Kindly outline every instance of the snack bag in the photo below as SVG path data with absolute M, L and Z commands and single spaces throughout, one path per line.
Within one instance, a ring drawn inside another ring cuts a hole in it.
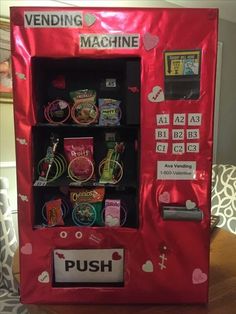
M 123 142 L 107 142 L 107 147 L 108 149 L 106 157 L 100 163 L 99 168 L 100 178 L 99 182 L 103 184 L 107 183 L 114 184 L 118 183 L 122 178 L 123 176 L 123 167 L 121 161 L 121 154 L 124 152 L 125 146 Z
M 37 184 L 40 182 L 47 182 L 50 172 L 52 165 L 55 160 L 55 155 L 56 151 L 59 141 L 59 137 L 56 135 L 52 133 L 50 136 L 50 143 L 48 147 L 47 146 L 46 156 L 42 159 L 42 163 L 40 168 L 39 171 L 39 177 L 37 181 L 36 180 Z
M 104 187 L 98 187 L 94 188 L 70 188 L 70 200 L 73 207 L 73 219 L 75 223 L 79 225 L 90 226 L 94 224 L 99 226 L 103 226 L 103 220 L 101 214 L 102 208 L 102 204 L 104 197 L 105 191 Z
M 68 169 L 69 176 L 75 181 L 79 181 L 84 182 L 91 180 L 95 180 L 94 166 L 93 151 L 93 137 L 79 137 L 77 138 L 64 138 L 64 151 L 69 164 Z
M 104 216 L 105 226 L 114 227 L 119 227 L 120 225 L 121 214 L 120 213 L 121 202 L 120 200 L 106 199 L 105 202 L 105 211 Z
M 46 215 L 48 226 L 63 225 L 64 225 L 62 208 L 61 206 L 62 204 L 61 199 L 55 199 L 57 200 L 53 200 L 46 202 L 45 207 L 46 205 Z
M 96 123 L 97 121 L 98 114 L 98 110 L 96 106 L 96 91 L 87 89 L 83 90 L 74 91 L 70 93 L 70 97 L 73 99 L 74 103 L 73 107 L 71 109 L 71 115 L 74 121 L 79 124 L 83 125 L 87 125 Z
M 118 100 L 112 99 L 100 99 L 98 100 L 100 116 L 99 117 L 99 125 L 110 126 L 120 125 L 121 114 L 120 103 L 122 103 Z

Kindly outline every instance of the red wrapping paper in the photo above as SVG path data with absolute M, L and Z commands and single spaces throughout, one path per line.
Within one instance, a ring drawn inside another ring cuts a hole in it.
M 174 9 L 70 8 L 35 8 L 19 7 L 11 9 L 11 29 L 16 143 L 18 199 L 19 216 L 21 280 L 21 302 L 26 303 L 106 303 L 206 303 L 208 295 L 209 257 L 209 236 L 213 115 L 218 15 L 216 9 Z M 114 233 L 113 228 L 82 228 L 82 238 L 76 238 L 78 227 L 62 227 L 33 230 L 34 216 L 33 180 L 32 127 L 37 124 L 36 113 L 34 109 L 35 96 L 32 89 L 31 61 L 33 56 L 50 58 L 79 57 L 94 58 L 139 57 L 141 61 L 140 120 L 141 137 L 139 149 L 140 156 L 139 203 L 139 228 L 117 228 Z M 53 275 L 52 252 L 54 248 L 69 249 L 90 248 L 94 249 L 111 248 L 125 248 L 124 287 L 66 287 L 52 287 Z M 154 98 L 158 96 L 153 89 L 156 85 L 164 91 L 164 51 L 190 51 L 201 50 L 200 77 L 200 95 L 198 99 L 163 100 L 159 102 L 151 102 L 148 94 L 154 93 Z M 89 25 L 84 22 L 82 27 L 63 28 L 24 27 L 24 12 L 45 12 L 76 11 L 95 16 L 95 22 Z M 80 34 L 139 34 L 139 48 L 109 49 L 81 49 L 79 42 Z M 192 221 L 170 221 L 162 219 L 162 206 L 166 204 L 186 205 L 186 202 L 193 203 L 203 212 L 203 218 L 200 222 Z M 171 162 L 172 167 L 178 162 L 196 164 L 193 180 L 158 179 L 157 174 L 160 161 Z M 156 115 L 167 114 L 170 120 L 169 125 L 158 126 L 169 130 L 169 138 L 163 141 L 155 139 L 155 130 L 157 126 Z M 171 137 L 173 128 L 184 130 L 184 135 L 190 129 L 199 129 L 199 138 L 194 141 L 185 138 L 179 142 Z M 181 142 L 186 147 L 187 143 L 199 143 L 199 153 L 186 152 L 182 154 L 173 154 L 172 145 Z M 197 126 L 189 126 L 187 122 L 189 114 L 201 114 L 201 124 Z M 174 114 L 186 113 L 186 121 L 184 125 L 173 126 Z M 156 142 L 169 144 L 167 153 L 156 153 Z M 62 237 L 60 232 L 66 232 L 68 237 Z M 20 78 L 19 73 L 24 74 L 25 78 Z M 98 241 L 90 240 L 97 237 Z

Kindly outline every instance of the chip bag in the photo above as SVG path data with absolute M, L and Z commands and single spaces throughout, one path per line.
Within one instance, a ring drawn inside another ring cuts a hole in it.
M 104 197 L 105 191 L 104 187 L 97 187 L 95 188 L 70 188 L 70 201 L 74 209 L 78 209 L 77 215 L 76 218 L 82 225 L 86 225 L 86 223 L 90 221 L 89 220 L 89 219 L 93 220 L 93 212 L 91 212 L 91 208 L 94 208 L 96 213 L 95 218 L 94 224 L 100 226 L 104 225 L 103 224 L 102 211 L 102 204 Z M 89 223 L 87 224 L 90 225 Z
M 110 126 L 120 125 L 121 113 L 120 105 L 120 101 L 119 100 L 111 99 L 103 99 L 103 98 L 98 100 L 100 116 L 99 117 L 99 125 Z
M 54 199 L 56 200 L 52 200 L 45 203 L 46 209 L 46 214 L 47 222 L 48 226 L 63 225 L 64 225 L 62 208 L 61 206 L 62 204 L 61 199 Z
M 64 151 L 69 164 L 68 169 L 69 176 L 75 181 L 79 181 L 83 182 L 91 180 L 95 180 L 94 166 L 93 151 L 93 137 L 79 137 L 77 138 L 64 138 Z
M 100 162 L 99 166 L 99 170 L 100 176 L 99 183 L 106 184 L 106 183 L 111 184 L 115 184 L 119 182 L 122 179 L 123 175 L 123 166 L 121 160 L 121 156 L 124 152 L 125 146 L 124 142 L 106 142 L 107 146 L 107 154 L 105 158 Z
M 70 97 L 73 98 L 74 104 L 71 109 L 71 115 L 73 120 L 77 123 L 83 125 L 87 125 L 97 123 L 98 111 L 97 107 L 96 106 L 96 91 L 92 90 L 84 89 L 86 90 L 82 90 L 74 91 L 70 93 Z

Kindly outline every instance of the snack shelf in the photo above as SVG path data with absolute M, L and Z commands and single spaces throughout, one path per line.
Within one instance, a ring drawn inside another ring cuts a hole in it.
M 67 187 L 76 187 L 80 188 L 85 187 L 99 187 L 110 188 L 119 191 L 123 191 L 127 189 L 137 189 L 137 184 L 135 181 L 118 184 L 101 183 L 97 182 L 86 182 L 88 183 L 72 182 L 69 178 L 65 178 L 61 179 L 61 178 L 53 182 L 46 182 L 46 184 L 39 185 L 38 186 L 36 182 L 32 185 L 35 187 L 41 188 L 46 186 L 46 187 L 50 188 L 51 187 L 62 187 L 60 186 Z
M 94 125 L 83 126 L 75 123 L 60 123 L 56 124 L 46 123 L 38 123 L 34 126 L 36 127 L 40 127 L 45 128 L 49 127 L 50 128 L 56 128 L 54 129 L 61 128 L 66 128 L 70 127 L 82 129 L 99 129 L 110 130 L 131 129 L 138 129 L 139 127 L 139 125 L 138 124 L 130 125 L 109 125 L 105 126 L 96 124 Z

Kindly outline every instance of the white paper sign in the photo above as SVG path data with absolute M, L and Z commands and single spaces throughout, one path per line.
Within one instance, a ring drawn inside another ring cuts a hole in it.
M 173 144 L 172 145 L 172 154 L 183 154 L 185 151 L 185 147 L 184 143 L 175 143 Z
M 170 121 L 170 117 L 169 114 L 157 114 L 156 117 L 156 124 L 159 125 L 169 125 Z
M 192 113 L 188 114 L 188 125 L 191 126 L 199 126 L 201 125 L 202 115 L 201 113 Z
M 81 28 L 83 24 L 83 17 L 82 12 L 76 11 L 66 11 L 60 10 L 62 11 L 28 11 L 24 12 L 24 26 L 27 28 L 77 28 Z
M 158 129 L 155 129 L 155 139 L 157 140 L 168 139 L 169 137 L 169 130 L 167 129 L 162 128 Z
M 159 153 L 167 153 L 168 149 L 168 143 L 164 143 L 158 142 L 156 144 L 156 152 Z
M 72 250 L 65 250 L 55 249 L 54 252 L 54 263 L 55 283 L 60 283 L 119 283 L 123 282 L 124 278 L 124 249 L 94 249 Z
M 185 125 L 186 118 L 185 116 L 187 115 L 183 114 L 177 113 L 179 114 L 174 114 L 173 119 L 173 125 Z
M 162 180 L 193 180 L 195 179 L 196 167 L 196 162 L 194 161 L 158 161 L 157 164 L 157 179 Z
M 79 37 L 79 43 L 80 49 L 138 49 L 140 46 L 140 35 L 138 34 L 126 34 L 122 33 L 114 34 L 94 34 L 88 33 L 90 34 L 80 34 Z
M 175 140 L 184 140 L 184 129 L 173 129 L 172 132 L 172 139 Z
M 199 143 L 187 143 L 187 146 L 186 151 L 190 153 L 199 153 Z
M 187 139 L 199 139 L 200 137 L 199 129 L 187 129 Z

